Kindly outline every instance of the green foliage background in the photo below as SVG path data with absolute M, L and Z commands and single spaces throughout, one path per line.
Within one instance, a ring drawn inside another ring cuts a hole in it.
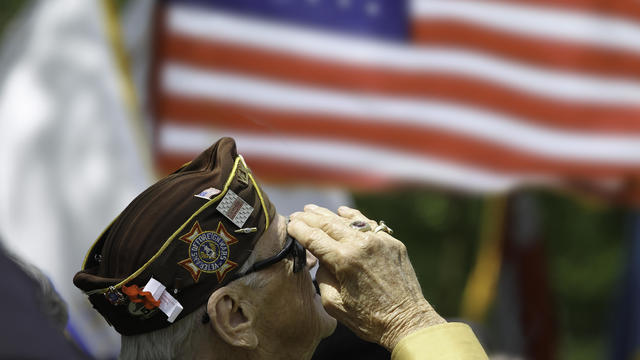
M 601 359 L 609 357 L 615 299 L 619 292 L 621 274 L 628 260 L 625 256 L 628 210 L 584 201 L 578 198 L 551 191 L 534 191 L 534 195 L 539 205 L 541 218 L 541 236 L 546 249 L 550 284 L 558 329 L 558 359 Z M 482 196 L 471 196 L 419 189 L 411 189 L 379 194 L 355 194 L 355 205 L 371 218 L 386 220 L 396 231 L 396 236 L 406 244 L 426 297 L 444 317 L 459 318 L 460 303 L 468 275 L 475 261 L 485 200 Z

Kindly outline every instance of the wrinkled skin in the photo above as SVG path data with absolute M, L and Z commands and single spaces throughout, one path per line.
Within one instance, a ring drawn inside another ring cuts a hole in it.
M 287 358 L 302 359 L 311 358 L 314 351 L 319 341 L 333 333 L 336 326 L 336 320 L 328 315 L 321 303 L 321 299 L 316 293 L 309 270 L 316 265 L 317 259 L 307 251 L 307 269 L 298 273 L 293 273 L 293 260 L 288 258 L 263 271 L 264 275 L 269 279 L 268 283 L 260 289 L 260 302 L 257 311 L 256 325 L 259 330 L 261 342 L 259 351 L 266 353 L 265 358 L 274 359 L 283 359 Z M 272 256 L 282 249 L 287 232 L 286 219 L 278 214 L 269 230 L 261 240 L 260 249 L 266 249 L 264 257 Z
M 390 350 L 405 336 L 416 330 L 445 322 L 424 298 L 404 244 L 387 233 L 370 231 L 362 232 L 352 228 L 348 225 L 355 220 L 367 221 L 374 230 L 377 224 L 363 215 L 357 210 L 341 206 L 336 214 L 324 208 L 313 205 L 307 205 L 303 212 L 292 213 L 288 227 L 289 233 L 296 238 L 315 256 L 319 259 L 321 264 L 316 277 L 319 284 L 323 305 L 329 314 L 348 327 L 364 340 L 378 343 Z

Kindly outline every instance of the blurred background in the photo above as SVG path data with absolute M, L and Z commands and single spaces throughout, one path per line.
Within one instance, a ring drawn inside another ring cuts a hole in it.
M 640 190 L 640 2 L 627 0 L 233 0 L 7 1 L 0 2 L 0 232 L 6 249 L 43 270 L 69 306 L 68 334 L 79 346 L 101 360 L 118 356 L 120 340 L 71 282 L 89 247 L 111 220 L 143 189 L 224 136 L 233 136 L 252 170 L 265 184 L 280 213 L 287 214 L 311 202 L 334 209 L 343 204 L 357 207 L 372 219 L 385 220 L 407 246 L 426 297 L 444 318 L 469 322 L 493 359 L 640 359 Z M 348 358 L 333 338 L 331 356 L 322 345 L 316 358 Z M 12 328 L 5 323 L 2 336 Z

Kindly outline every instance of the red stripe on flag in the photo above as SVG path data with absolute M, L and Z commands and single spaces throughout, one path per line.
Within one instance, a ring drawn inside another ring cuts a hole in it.
M 505 173 L 536 173 L 546 175 L 591 178 L 607 178 L 613 176 L 640 176 L 640 167 L 616 165 L 605 163 L 570 161 L 540 156 L 468 136 L 431 128 L 390 123 L 375 123 L 330 115 L 297 113 L 272 110 L 261 108 L 202 100 L 179 98 L 175 96 L 163 96 L 159 113 L 162 118 L 171 119 L 172 123 L 198 125 L 204 128 L 208 126 L 220 126 L 245 132 L 263 134 L 294 135 L 298 137 L 312 137 L 329 138 L 361 143 L 435 157 L 458 163 L 471 165 Z
M 456 47 L 481 51 L 535 65 L 569 71 L 611 76 L 629 77 L 640 79 L 640 55 L 629 51 L 615 50 L 569 42 L 565 42 L 549 38 L 542 38 L 529 35 L 517 34 L 468 23 L 462 21 L 423 19 L 418 18 L 413 23 L 412 30 L 415 41 L 420 44 Z
M 310 183 L 320 185 L 336 185 L 345 186 L 360 190 L 380 190 L 394 185 L 398 185 L 401 181 L 361 171 L 349 171 L 337 170 L 332 167 L 324 167 L 309 163 L 304 163 L 267 157 L 262 157 L 254 155 L 246 155 L 245 159 L 254 174 L 258 174 L 261 181 L 265 181 L 273 183 Z M 171 173 L 198 154 L 178 154 L 171 152 L 161 151 L 156 154 L 156 163 L 160 171 L 165 174 Z
M 529 94 L 489 82 L 452 74 L 403 72 L 380 68 L 371 68 L 324 61 L 290 54 L 279 53 L 225 43 L 206 41 L 170 34 L 165 40 L 164 57 L 168 60 L 183 62 L 196 67 L 230 71 L 267 77 L 282 81 L 298 82 L 317 86 L 376 94 L 422 96 L 486 108 L 517 116 L 536 124 L 573 130 L 618 133 L 640 132 L 640 107 L 609 106 L 580 103 L 571 103 Z

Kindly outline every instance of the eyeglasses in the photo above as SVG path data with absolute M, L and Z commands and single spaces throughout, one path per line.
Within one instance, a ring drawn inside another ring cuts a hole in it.
M 302 245 L 294 238 L 287 233 L 285 244 L 282 250 L 277 254 L 273 256 L 255 263 L 248 269 L 241 273 L 237 273 L 229 280 L 232 281 L 257 271 L 262 270 L 276 263 L 289 256 L 293 257 L 294 264 L 293 269 L 293 273 L 297 273 L 303 270 L 306 266 L 306 251 Z

